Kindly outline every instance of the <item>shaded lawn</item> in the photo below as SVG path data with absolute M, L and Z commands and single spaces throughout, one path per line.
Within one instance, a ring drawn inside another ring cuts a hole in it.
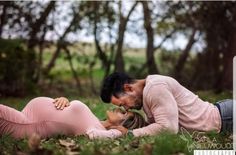
M 67 136 L 61 135 L 55 136 L 51 138 L 42 140 L 37 143 L 37 138 L 35 141 L 33 138 L 33 143 L 35 143 L 36 147 L 32 147 L 32 139 L 29 143 L 29 139 L 15 140 L 8 135 L 0 136 L 0 154 L 14 154 L 18 151 L 18 154 L 101 154 L 99 155 L 108 154 L 132 154 L 138 155 L 145 154 L 158 154 L 162 155 L 169 154 L 193 154 L 193 149 L 216 149 L 220 147 L 223 149 L 232 149 L 232 136 L 224 134 L 217 134 L 213 132 L 205 133 L 205 134 L 194 132 L 196 133 L 189 133 L 183 130 L 179 132 L 179 134 L 175 135 L 165 132 L 164 132 L 157 136 L 150 136 L 138 138 L 127 137 L 123 137 L 113 140 L 105 139 L 107 140 L 90 140 L 86 137 L 82 136 Z M 109 109 L 115 108 L 110 104 L 102 104 L 99 98 L 80 98 L 81 101 L 87 104 L 94 114 L 101 120 L 106 118 L 105 111 Z M 200 91 L 196 93 L 204 100 L 214 103 L 219 100 L 227 98 L 232 98 L 232 94 L 230 92 L 226 92 L 216 95 L 210 91 Z M 19 98 L 10 98 L 0 99 L 0 103 L 3 104 L 8 105 L 17 109 L 21 111 L 28 101 L 34 97 L 28 97 L 23 99 Z M 68 98 L 71 100 L 78 99 L 78 97 L 72 96 Z

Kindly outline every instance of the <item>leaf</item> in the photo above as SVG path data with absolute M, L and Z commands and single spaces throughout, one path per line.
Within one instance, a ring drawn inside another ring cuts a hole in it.
M 60 145 L 64 146 L 66 149 L 66 154 L 68 155 L 72 155 L 79 154 L 79 152 L 76 152 L 80 150 L 80 149 L 74 140 L 73 140 L 69 138 L 68 138 L 65 140 L 59 139 L 59 141 Z
M 75 141 L 70 139 L 63 140 L 59 139 L 59 141 L 60 145 L 65 146 L 67 148 L 69 148 L 76 145 Z
M 34 133 L 32 136 L 31 135 L 28 141 L 28 145 L 30 149 L 31 150 L 35 150 L 39 148 L 40 142 L 41 142 L 40 137 L 39 135 Z
M 134 148 L 138 148 L 139 146 L 139 140 L 135 139 L 137 140 L 133 140 L 130 144 L 131 147 Z
M 120 142 L 117 140 L 116 141 L 115 139 L 114 144 L 118 146 L 120 145 Z
M 150 144 L 145 144 L 143 147 L 143 153 L 144 155 L 148 155 L 152 154 L 153 150 L 153 146 Z

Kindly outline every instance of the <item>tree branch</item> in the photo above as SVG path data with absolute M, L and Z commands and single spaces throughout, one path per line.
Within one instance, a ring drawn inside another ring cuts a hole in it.
M 176 29 L 172 30 L 169 34 L 167 34 L 163 40 L 162 40 L 158 46 L 154 47 L 154 51 L 155 51 L 161 47 L 165 41 L 171 37 L 176 31 Z
M 81 88 L 82 90 L 81 85 L 81 84 L 76 71 L 74 68 L 72 61 L 72 57 L 68 48 L 67 48 L 64 44 L 62 48 L 66 51 L 64 52 L 66 52 L 70 67 L 74 78 L 76 82 L 77 87 L 80 91 L 81 94 Z
M 185 48 L 182 52 L 175 67 L 174 76 L 177 78 L 179 78 L 181 72 L 184 67 L 186 61 L 188 56 L 193 44 L 196 42 L 195 37 L 194 39 L 197 29 L 195 28 L 193 28 L 192 33 L 189 38 L 189 40 Z

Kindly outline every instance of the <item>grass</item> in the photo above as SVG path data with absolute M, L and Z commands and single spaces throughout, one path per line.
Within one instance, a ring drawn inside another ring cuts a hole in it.
M 4 136 L 0 138 L 0 150 L 1 154 L 12 154 L 15 152 L 27 154 L 74 154 L 85 154 L 89 155 L 94 154 L 110 154 L 114 155 L 119 154 L 142 155 L 151 154 L 159 154 L 163 155 L 176 154 L 192 154 L 194 149 L 207 149 L 207 146 L 211 149 L 217 149 L 216 146 L 224 146 L 224 149 L 232 149 L 232 139 L 229 135 L 219 134 L 214 133 L 196 134 L 191 136 L 186 132 L 180 132 L 176 135 L 166 132 L 164 132 L 157 136 L 149 136 L 136 138 L 128 137 L 123 137 L 113 140 L 105 139 L 107 140 L 90 140 L 83 136 L 68 136 L 60 135 L 47 139 L 43 139 L 36 150 L 32 149 L 29 145 L 29 139 L 15 140 L 8 135 L 4 135 Z M 101 120 L 106 118 L 105 111 L 109 109 L 115 108 L 110 104 L 103 104 L 98 97 L 86 98 L 79 98 L 75 96 L 70 96 L 69 99 L 71 100 L 78 99 L 87 104 L 94 114 Z M 215 102 L 219 100 L 227 98 L 231 98 L 231 93 L 227 92 L 217 95 L 210 91 L 199 91 L 201 92 L 196 92 L 202 99 L 207 100 L 207 99 L 211 102 Z M 21 110 L 25 105 L 33 96 L 32 97 L 20 98 L 10 98 L 0 99 L 0 103 L 6 104 L 19 110 Z M 64 141 L 71 145 L 70 148 L 60 143 Z M 226 148 L 226 142 L 228 145 Z
M 59 135 L 51 138 L 40 140 L 36 147 L 32 147 L 32 141 L 28 139 L 15 140 L 11 136 L 7 135 L 0 137 L 0 154 L 8 155 L 15 154 L 53 154 L 57 155 L 69 154 L 92 155 L 92 154 L 105 155 L 109 154 L 116 155 L 120 154 L 135 155 L 142 155 L 157 154 L 162 155 L 193 154 L 193 149 L 214 149 L 225 144 L 230 144 L 222 149 L 232 149 L 232 139 L 229 135 L 219 134 L 212 132 L 203 134 L 197 133 L 192 134 L 185 131 L 181 131 L 176 135 L 166 132 L 161 133 L 160 135 L 135 138 L 129 137 L 123 137 L 112 140 L 107 139 L 103 140 L 90 140 L 84 136 L 69 136 Z M 27 96 L 23 98 L 17 98 L 13 97 L 7 98 L 0 98 L 0 103 L 7 105 L 19 110 L 22 110 L 27 103 L 33 98 L 39 96 L 49 96 L 53 98 L 60 96 L 65 96 L 69 98 L 69 100 L 79 100 L 86 104 L 99 119 L 102 120 L 106 118 L 106 110 L 114 108 L 114 106 L 110 104 L 103 104 L 98 96 L 91 95 L 88 81 L 89 78 L 88 65 L 87 61 L 91 61 L 91 55 L 95 55 L 93 49 L 81 46 L 80 49 L 89 50 L 84 52 L 77 52 L 77 55 L 74 55 L 72 60 L 75 68 L 84 87 L 84 91 L 86 95 L 82 95 L 77 91 L 68 62 L 64 53 L 61 53 L 56 62 L 56 65 L 50 73 L 50 82 L 38 88 L 39 90 L 37 94 Z M 134 50 L 126 49 L 130 51 L 124 53 L 125 57 L 126 67 L 129 68 L 133 65 L 138 65 L 140 66 L 145 62 L 143 49 Z M 211 91 L 199 91 L 194 93 L 199 95 L 201 99 L 214 103 L 217 101 L 227 98 L 232 98 L 232 92 L 223 92 L 219 94 L 215 94 Z M 100 86 L 101 82 L 104 73 L 98 61 L 92 71 L 97 90 Z M 44 60 L 43 64 L 46 65 L 50 59 L 52 53 L 49 51 L 54 51 L 54 48 L 49 48 L 44 54 L 43 60 Z M 161 66 L 161 73 L 167 73 L 173 63 L 167 64 L 163 64 L 159 61 L 157 61 L 158 65 Z M 156 59 L 160 60 L 160 54 L 156 53 Z M 76 53 L 77 48 L 72 49 L 72 54 Z

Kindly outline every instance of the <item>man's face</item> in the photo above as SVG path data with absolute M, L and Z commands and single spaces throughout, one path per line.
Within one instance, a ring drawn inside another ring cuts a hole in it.
M 131 109 L 135 109 L 140 110 L 142 107 L 142 95 L 140 94 L 138 94 L 134 91 L 129 92 L 131 91 L 123 93 L 122 93 L 117 96 L 118 97 L 112 96 L 111 100 L 112 104 L 116 105 L 117 106 L 123 106 L 126 110 Z

